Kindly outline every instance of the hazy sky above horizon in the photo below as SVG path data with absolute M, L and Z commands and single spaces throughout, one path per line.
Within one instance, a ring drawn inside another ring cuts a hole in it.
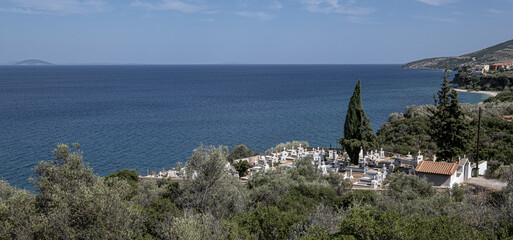
M 428 57 L 460 55 L 513 39 L 513 0 L 280 0 L 47 0 L 0 0 L 0 63 L 36 58 L 59 64 L 123 63 L 160 64 L 215 64 L 220 63 L 277 64 L 281 63 L 302 64 L 403 63 Z

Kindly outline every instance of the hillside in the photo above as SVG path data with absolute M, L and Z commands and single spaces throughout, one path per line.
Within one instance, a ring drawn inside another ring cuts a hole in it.
M 461 66 L 467 65 L 488 64 L 492 63 L 499 62 L 509 61 L 513 59 L 513 39 L 472 53 L 459 56 L 451 57 L 445 57 L 429 58 L 416 61 L 404 64 L 402 68 L 421 69 L 444 69 L 448 63 L 450 69 L 455 69 Z
M 14 65 L 53 65 L 53 64 L 48 62 L 37 59 L 29 59 L 21 61 L 15 63 Z

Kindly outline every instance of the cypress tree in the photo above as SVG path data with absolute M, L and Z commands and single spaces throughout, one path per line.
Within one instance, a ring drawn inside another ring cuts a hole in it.
M 438 99 L 435 99 L 436 110 L 434 112 L 430 122 L 431 136 L 434 140 L 438 148 L 436 152 L 436 156 L 446 161 L 453 162 L 457 161 L 456 157 L 461 156 L 467 151 L 471 143 L 472 136 L 469 123 L 461 109 L 459 104 L 457 91 L 455 91 L 449 83 L 448 78 L 450 75 L 448 68 L 446 67 L 443 78 L 444 78 L 441 89 L 437 94 Z
M 367 149 L 375 146 L 376 140 L 375 136 L 369 123 L 370 119 L 366 115 L 362 107 L 361 88 L 360 79 L 358 82 L 354 90 L 348 106 L 344 128 L 344 137 L 340 139 L 340 143 L 343 145 L 344 149 L 348 154 L 353 164 L 358 164 L 360 148 Z

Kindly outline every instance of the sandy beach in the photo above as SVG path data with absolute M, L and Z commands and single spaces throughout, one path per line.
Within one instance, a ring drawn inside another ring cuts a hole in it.
M 466 92 L 471 93 L 482 94 L 494 97 L 495 96 L 500 92 L 488 91 L 476 91 L 472 90 L 460 89 L 455 88 L 453 89 L 459 92 Z

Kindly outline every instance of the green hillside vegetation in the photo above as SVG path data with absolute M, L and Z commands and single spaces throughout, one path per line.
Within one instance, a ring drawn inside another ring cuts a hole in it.
M 472 66 L 480 64 L 487 64 L 499 62 L 510 61 L 513 59 L 513 40 L 510 40 L 475 52 L 454 57 L 441 57 L 429 58 L 411 62 L 407 63 L 402 66 L 405 68 L 436 69 L 443 70 L 447 65 L 451 69 L 458 69 L 458 67 L 467 66 Z
M 242 144 L 240 145 L 234 146 L 234 147 L 231 153 L 227 156 L 227 160 L 231 163 L 233 163 L 233 160 L 245 158 L 247 158 L 255 155 L 254 151 L 246 147 L 246 146 Z
M 396 153 L 405 154 L 418 152 L 419 150 L 423 151 L 426 156 L 432 156 L 438 149 L 431 137 L 429 133 L 430 129 L 428 126 L 429 118 L 425 117 L 417 117 L 413 118 L 407 118 L 385 123 L 378 132 L 378 138 L 384 150 Z M 500 164 L 509 164 L 513 163 L 512 155 L 513 157 L 513 123 L 502 119 L 486 118 L 482 120 L 481 147 L 480 160 L 496 161 Z M 476 155 L 475 148 L 475 139 L 471 146 L 465 154 L 473 161 Z M 477 132 L 477 119 L 470 122 L 471 129 L 470 132 Z
M 476 150 L 477 125 L 479 106 L 483 109 L 482 116 L 481 136 L 480 143 L 481 147 L 480 160 L 486 160 L 494 162 L 499 165 L 507 165 L 513 163 L 512 155 L 513 157 L 513 122 L 503 119 L 504 117 L 513 115 L 513 102 L 486 101 L 486 103 L 474 104 L 460 104 L 461 108 L 467 119 L 470 120 L 470 129 L 468 132 L 474 133 L 470 138 L 471 145 L 464 154 L 472 160 L 476 158 Z M 378 139 L 381 145 L 386 151 L 404 154 L 416 152 L 420 150 L 428 157 L 432 156 L 438 149 L 430 134 L 429 122 L 432 117 L 432 113 L 435 108 L 433 105 L 423 105 L 421 106 L 409 106 L 405 109 L 405 113 L 394 113 L 389 116 L 389 121 L 382 125 L 381 129 L 377 132 Z M 510 96 L 509 92 L 500 96 Z
M 507 91 L 513 89 L 513 70 L 507 70 L 507 71 L 491 73 L 487 73 L 481 76 L 473 76 L 467 72 L 460 72 L 456 74 L 452 82 L 460 88 L 472 90 L 483 90 L 487 91 L 491 90 L 498 91 L 506 90 Z
M 488 98 L 484 101 L 485 103 L 492 102 L 513 102 L 513 91 L 509 90 L 511 91 L 505 91 L 498 94 L 496 95 L 498 96 Z
M 457 103 L 457 92 L 451 90 L 449 95 L 449 90 L 452 86 L 448 85 L 445 77 L 436 101 L 437 105 L 407 106 L 404 113 L 392 113 L 387 123 L 383 124 L 381 128 L 377 133 L 379 143 L 386 151 L 403 154 L 412 153 L 421 150 L 426 156 L 431 157 L 435 154 L 440 157 L 440 146 L 451 145 L 452 148 L 458 144 L 447 144 L 446 139 L 437 144 L 435 138 L 444 134 L 440 132 L 441 127 L 432 126 L 434 121 L 441 116 L 436 114 L 443 108 L 447 108 L 448 112 L 460 112 L 465 116 L 456 121 L 454 114 L 449 114 L 445 118 L 450 120 L 446 122 L 468 122 L 463 133 L 468 134 L 464 138 L 468 145 L 461 148 L 460 156 L 466 155 L 472 161 L 476 161 L 477 132 L 479 109 L 482 108 L 482 123 L 480 144 L 481 148 L 479 160 L 489 160 L 492 164 L 489 175 L 497 175 L 494 171 L 501 165 L 508 165 L 512 163 L 513 149 L 513 123 L 510 118 L 513 114 L 513 101 L 508 101 L 513 95 L 511 91 L 505 91 L 478 104 L 456 104 L 458 109 L 454 111 L 450 105 L 445 106 L 440 103 L 440 99 L 447 99 L 455 98 Z M 461 139 L 463 135 L 458 133 L 456 137 L 445 137 L 452 139 Z M 453 130 L 446 130 L 447 133 L 457 133 Z M 456 126 L 454 123 L 447 124 Z
M 416 118 L 406 118 L 386 123 L 382 125 L 381 129 L 377 131 L 378 140 L 385 151 L 402 154 L 415 153 L 422 149 L 424 155 L 430 157 L 435 153 L 437 149 L 435 144 L 428 132 L 429 128 L 429 118 L 425 117 L 418 117 Z
M 383 193 L 378 195 L 371 191 L 351 190 L 351 184 L 335 174 L 324 175 L 312 165 L 309 158 L 301 159 L 296 162 L 297 168 L 280 168 L 274 171 L 256 173 L 246 185 L 224 171 L 228 153 L 221 147 L 199 146 L 185 165 L 197 171 L 197 175 L 181 183 L 168 179 L 138 181 L 134 192 L 131 186 L 133 179 L 130 171 L 121 170 L 107 178 L 98 177 L 82 160 L 83 155 L 77 146 L 58 145 L 54 160 L 42 162 L 36 168 L 35 185 L 38 193 L 32 193 L 12 187 L 5 181 L 0 181 L 0 239 L 430 239 L 502 239 L 513 236 L 513 168 L 503 169 L 508 186 L 499 193 L 476 195 L 471 191 L 457 187 L 451 190 L 437 191 L 423 179 L 401 173 L 389 175 Z
M 482 108 L 482 118 L 501 118 L 508 115 L 513 115 L 513 103 L 509 102 L 487 101 L 486 100 L 482 103 L 474 104 L 470 104 L 466 103 L 460 104 L 461 109 L 468 118 L 473 119 L 478 117 L 479 108 Z M 405 107 L 405 113 L 392 113 L 389 117 L 389 122 L 405 118 L 432 117 L 432 112 L 436 107 L 433 105 L 423 105 L 417 106 L 413 105 Z

